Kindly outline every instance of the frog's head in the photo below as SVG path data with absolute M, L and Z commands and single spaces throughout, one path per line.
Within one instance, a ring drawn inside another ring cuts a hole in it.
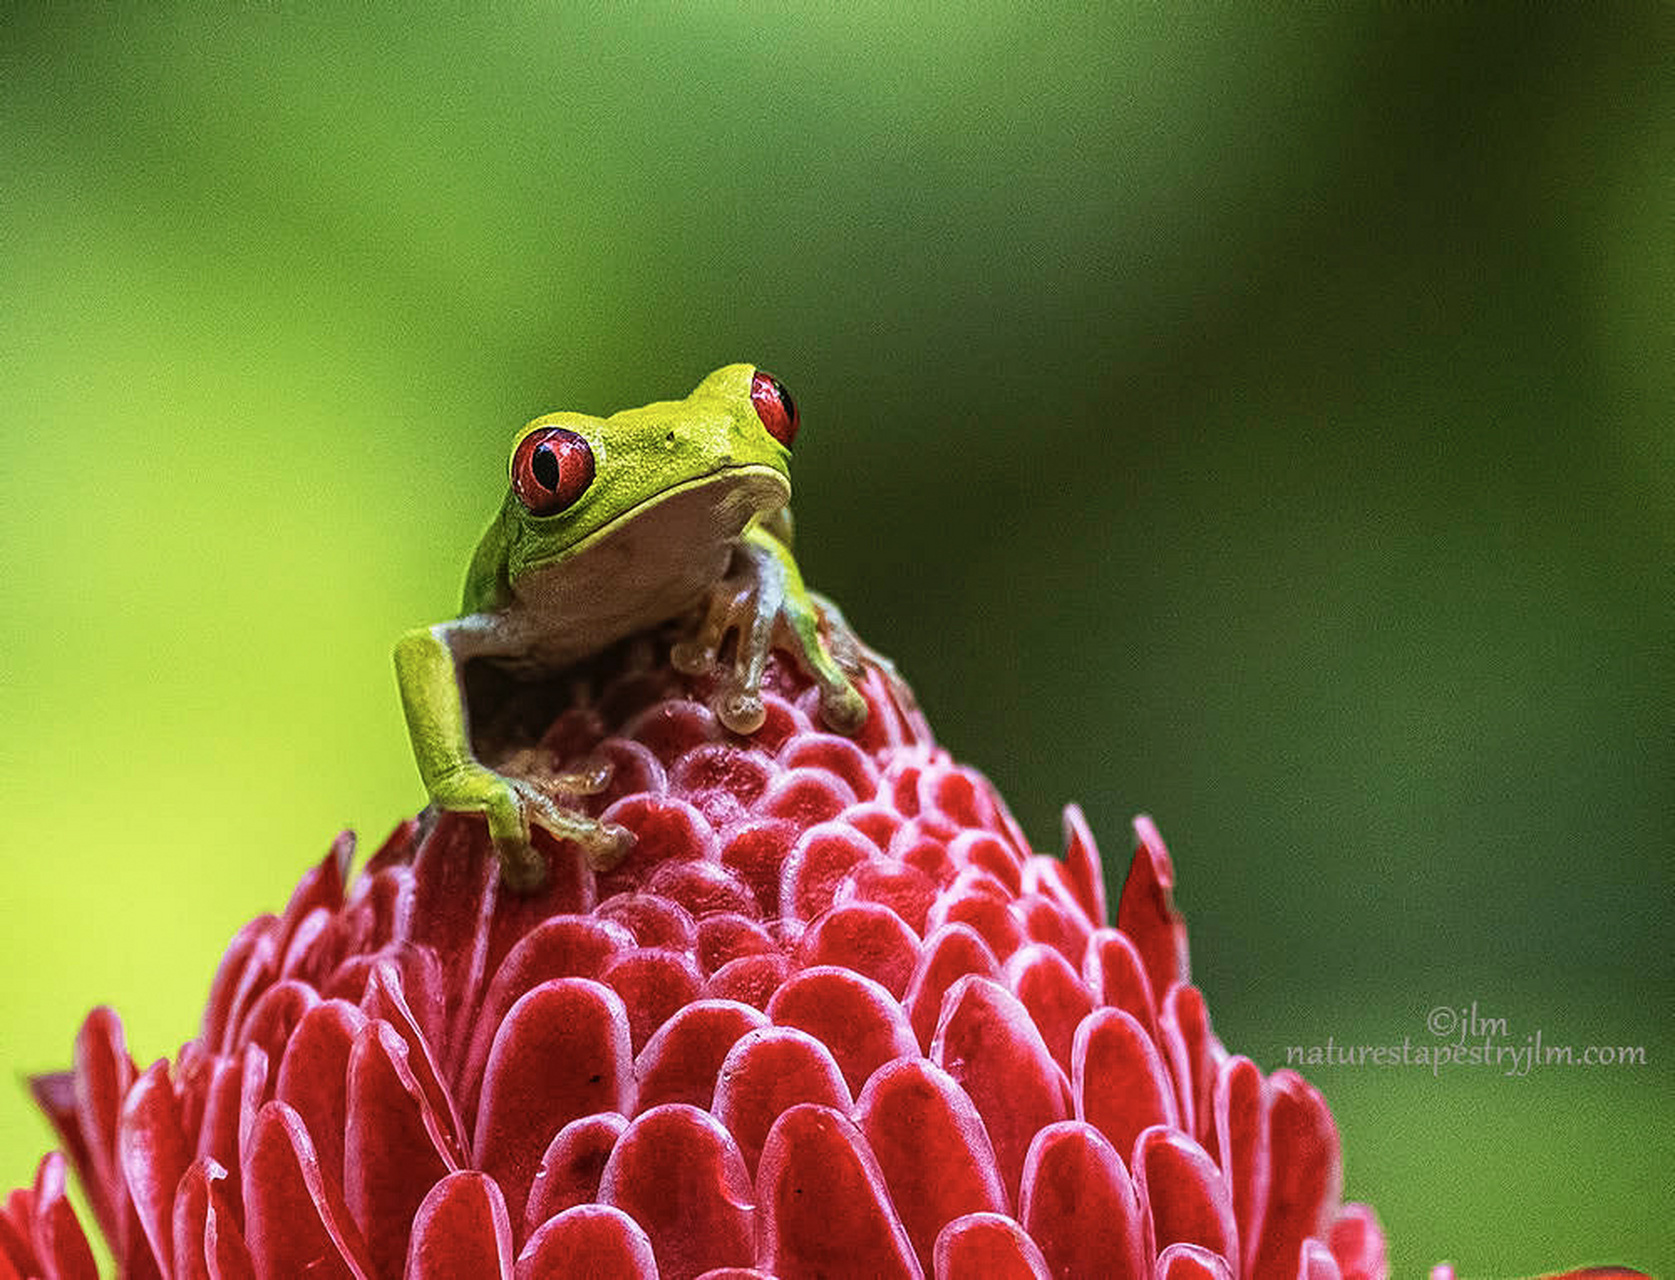
M 515 440 L 510 463 L 511 489 L 503 509 L 507 573 L 511 580 L 606 541 L 619 542 L 624 526 L 635 526 L 641 535 L 656 534 L 677 553 L 683 540 L 696 552 L 735 538 L 754 519 L 783 507 L 790 499 L 789 456 L 799 419 L 792 399 L 775 377 L 746 364 L 733 364 L 711 373 L 683 400 L 657 402 L 602 418 L 567 412 L 544 415 L 526 425 Z

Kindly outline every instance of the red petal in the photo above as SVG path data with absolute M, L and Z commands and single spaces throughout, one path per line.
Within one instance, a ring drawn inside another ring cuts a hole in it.
M 1249 1059 L 1238 1055 L 1225 1061 L 1216 1076 L 1214 1106 L 1219 1162 L 1231 1193 L 1241 1245 L 1241 1266 L 1246 1274 L 1252 1274 L 1263 1221 L 1267 1209 L 1269 1157 L 1266 1086 L 1260 1071 Z
M 1022 1004 L 998 982 L 970 975 L 959 980 L 947 994 L 930 1050 L 931 1058 L 961 1085 L 977 1107 L 993 1144 L 1002 1184 L 1009 1198 L 1015 1194 L 1030 1142 L 1038 1131 L 1070 1115 L 1070 1090 L 1062 1070 L 1054 1063 L 1041 1036 Z
M 49 1280 L 99 1280 L 91 1249 L 76 1215 L 65 1194 L 66 1167 L 64 1157 L 56 1152 L 50 1152 L 39 1163 L 33 1191 L 33 1219 L 31 1223 L 31 1242 Z
M 898 1004 L 880 984 L 844 968 L 821 967 L 803 970 L 784 984 L 770 1001 L 767 1012 L 776 1025 L 797 1027 L 810 1033 L 828 1047 L 839 1066 L 851 1093 L 857 1092 L 874 1070 L 885 1062 L 901 1056 L 918 1056 L 918 1046 Z
M 173 1247 L 175 1263 L 175 1280 L 254 1280 L 254 1266 L 237 1221 L 238 1216 L 221 1191 L 227 1180 L 227 1171 L 213 1160 L 202 1156 L 190 1165 L 180 1181 L 175 1197 L 173 1220 Z
M 966 924 L 978 933 L 996 957 L 1004 961 L 1027 940 L 1022 925 L 1009 900 L 982 889 L 969 886 L 946 890 L 933 906 L 927 917 L 927 928 L 934 932 L 950 924 Z
M 966 924 L 945 925 L 930 936 L 921 951 L 917 967 L 909 982 L 903 1001 L 921 1049 L 928 1054 L 946 992 L 962 977 L 971 974 L 993 979 L 1001 975 L 995 955 L 978 933 Z
M 959 833 L 948 845 L 948 856 L 959 866 L 981 870 L 994 877 L 1005 889 L 1008 896 L 1016 896 L 1022 892 L 1022 865 L 1015 851 L 1002 839 L 988 831 L 968 830 Z
M 732 825 L 724 834 L 720 859 L 721 865 L 735 874 L 751 889 L 764 917 L 776 916 L 779 912 L 781 872 L 799 833 L 793 823 L 776 819 L 751 819 Z
M 411 1246 L 407 1254 L 404 1280 L 490 1280 L 493 1276 L 511 1280 L 513 1269 L 513 1247 L 507 1207 L 494 1180 L 480 1172 L 464 1171 L 450 1174 L 435 1185 L 413 1216 Z
M 1113 1280 L 1149 1280 L 1151 1252 L 1147 1245 L 1144 1207 L 1117 1151 L 1092 1127 L 1076 1120 L 1044 1127 L 1031 1145 L 1023 1173 L 1020 1220 L 1041 1249 L 1053 1276 L 1098 1277 Z
M 597 979 L 612 956 L 635 945 L 632 935 L 623 927 L 579 916 L 567 915 L 550 918 L 535 927 L 507 954 L 496 971 L 474 1023 L 470 1047 L 457 1077 L 458 1094 L 467 1100 L 466 1122 L 475 1124 L 477 1095 L 491 1046 L 508 1010 L 527 992 L 550 979 L 573 977 Z
M 1136 1143 L 1133 1165 L 1139 1196 L 1149 1205 L 1155 1246 L 1160 1249 L 1177 1242 L 1202 1246 L 1227 1260 L 1239 1256 L 1238 1239 L 1230 1193 L 1218 1169 L 1205 1151 L 1179 1130 L 1158 1126 L 1146 1130 Z
M 883 1175 L 858 1129 L 843 1115 L 827 1107 L 805 1104 L 788 1109 L 776 1122 L 763 1149 L 757 1180 L 757 1198 L 763 1214 L 761 1265 L 783 1280 L 844 1276 L 917 1278 L 922 1275 L 905 1232 L 893 1211 Z
M 939 1231 L 952 1219 L 974 1212 L 1004 1212 L 1008 1202 L 998 1174 L 992 1145 L 976 1107 L 949 1075 L 923 1059 L 915 1058 L 890 1062 L 873 1074 L 858 1100 L 855 1116 L 882 1170 L 891 1196 L 922 1266 L 929 1272 Z
M 102 1006 L 89 1013 L 77 1035 L 74 1046 L 75 1117 L 90 1164 L 82 1171 L 90 1202 L 106 1235 L 122 1260 L 130 1256 L 138 1228 L 117 1163 L 117 1133 L 122 1101 L 135 1076 L 134 1066 L 127 1053 L 121 1021 L 113 1011 Z
M 921 871 L 881 856 L 875 856 L 852 867 L 836 891 L 834 901 L 842 905 L 854 901 L 875 903 L 892 911 L 917 935 L 924 931 L 928 912 L 937 897 L 937 886 Z
M 725 964 L 713 974 L 702 991 L 706 998 L 731 1000 L 761 1009 L 765 1008 L 790 971 L 790 962 L 782 953 L 773 953 L 744 956 Z
M 721 912 L 756 914 L 758 906 L 752 893 L 716 862 L 675 861 L 662 864 L 648 881 L 645 889 L 648 895 L 660 896 L 683 910 L 693 919 L 708 917 Z
M 852 903 L 833 907 L 813 921 L 798 947 L 798 962 L 801 967 L 838 966 L 849 968 L 879 983 L 899 1001 L 916 966 L 920 947 L 920 938 L 888 907 L 867 903 Z
M 565 1126 L 555 1137 L 544 1156 L 532 1187 L 525 1214 L 525 1236 L 532 1235 L 547 1220 L 571 1208 L 597 1200 L 602 1174 L 610 1154 L 628 1125 L 627 1118 L 617 1113 L 607 1112 L 578 1119 Z
M 1050 1280 L 1051 1274 L 1039 1248 L 1013 1219 L 997 1213 L 974 1213 L 952 1220 L 939 1234 L 934 1247 L 934 1280 L 966 1280 L 977 1277 L 987 1280 Z
M 311 1009 L 297 1025 L 280 1062 L 275 1096 L 295 1109 L 313 1137 L 319 1162 L 328 1176 L 342 1183 L 344 1175 L 344 1131 L 346 1116 L 346 1081 L 351 1047 L 356 1036 L 367 1023 L 364 1013 L 348 1002 L 334 998 Z
M 1007 961 L 1004 979 L 1030 1014 L 1055 1060 L 1067 1073 L 1071 1070 L 1073 1042 L 1077 1026 L 1093 1009 L 1092 998 L 1066 959 L 1054 948 L 1042 943 L 1033 943 L 1022 948 Z
M 805 767 L 784 771 L 770 786 L 754 807 L 759 816 L 787 819 L 804 828 L 829 821 L 859 798 L 841 777 L 825 769 Z
M 686 909 L 659 895 L 648 893 L 621 893 L 596 906 L 593 914 L 595 919 L 619 925 L 631 935 L 636 947 L 683 951 L 692 951 L 697 935 L 695 920 Z M 664 866 L 684 865 L 679 862 Z
M 1219 1255 L 1195 1245 L 1187 1244 L 1173 1244 L 1159 1254 L 1154 1270 L 1154 1280 L 1235 1280 L 1235 1273 L 1227 1260 Z
M 1143 961 L 1133 942 L 1115 929 L 1101 929 L 1091 935 L 1082 963 L 1082 976 L 1097 1006 L 1106 1006 L 1123 1010 L 1136 1018 L 1153 1038 L 1157 1038 L 1157 1004 Z
M 742 957 L 777 952 L 777 945 L 764 927 L 753 918 L 742 913 L 724 912 L 705 917 L 698 925 L 698 957 L 703 970 L 712 977 L 722 966 Z
M 1160 1038 L 1175 1078 L 1182 1122 L 1180 1127 L 1213 1153 L 1216 1141 L 1212 1100 L 1217 1062 L 1226 1053 L 1211 1031 L 1202 995 L 1194 986 L 1178 984 L 1166 993 L 1159 1019 Z
M 652 1242 L 662 1280 L 685 1280 L 713 1267 L 747 1265 L 754 1260 L 755 1217 L 749 1176 L 739 1150 L 725 1128 L 707 1112 L 683 1104 L 670 1104 L 652 1109 L 634 1120 L 612 1150 L 601 1179 L 600 1200 L 623 1210 L 644 1228 Z
M 528 1243 L 517 1260 L 516 1280 L 544 1280 L 564 1276 L 609 1278 L 613 1280 L 660 1280 L 651 1242 L 639 1224 L 619 1210 L 606 1205 L 588 1204 L 571 1208 L 545 1222 Z
M 869 797 L 877 793 L 878 771 L 861 747 L 852 740 L 832 734 L 811 732 L 797 736 L 779 753 L 778 762 L 788 770 L 806 766 L 822 769 L 842 779 L 857 798 Z
M 1117 928 L 1135 942 L 1144 962 L 1153 992 L 1165 992 L 1173 983 L 1189 981 L 1185 924 L 1173 906 L 1172 889 L 1176 879 L 1168 852 L 1150 819 L 1143 816 L 1133 820 L 1138 846 L 1119 902 Z
M 599 1112 L 629 1110 L 631 1059 L 627 1014 L 620 997 L 609 988 L 587 979 L 567 978 L 544 982 L 518 1000 L 503 1022 L 492 1047 L 485 1075 L 473 1149 L 476 1163 L 507 1191 L 510 1209 L 521 1218 L 531 1181 L 549 1142 L 571 1120 Z
M 1140 1132 L 1153 1125 L 1177 1125 L 1175 1093 L 1159 1051 L 1140 1023 L 1127 1013 L 1116 1008 L 1095 1009 L 1078 1027 L 1074 1045 L 1072 1074 L 1078 1117 L 1098 1129 L 1119 1152 L 1132 1152 Z
M 769 1027 L 745 1035 L 729 1053 L 720 1071 L 712 1112 L 732 1134 L 751 1173 L 755 1174 L 765 1138 L 780 1115 L 799 1103 L 822 1103 L 847 1113 L 853 1100 L 836 1061 L 823 1043 L 805 1032 L 790 1027 Z
M 118 1147 L 125 1183 L 152 1252 L 165 1275 L 173 1271 L 172 1222 L 175 1191 L 192 1155 L 180 1120 L 179 1105 L 169 1079 L 167 1060 L 159 1060 L 144 1072 L 129 1091 L 120 1120 Z
M 852 868 L 871 859 L 877 852 L 870 840 L 844 823 L 824 822 L 807 829 L 797 841 L 780 869 L 777 899 L 784 915 L 803 921 L 811 920 L 831 906 L 838 888 Z
M 627 1013 L 633 1049 L 637 1053 L 644 1047 L 654 1032 L 679 1010 L 697 998 L 704 985 L 704 978 L 687 952 L 643 948 L 623 952 L 608 963 L 601 980 L 621 996 Z
M 1063 810 L 1063 828 L 1066 846 L 1065 861 L 1070 884 L 1089 921 L 1098 929 L 1107 923 L 1107 904 L 1101 859 L 1093 836 L 1079 805 L 1069 804 Z
M 407 1044 L 393 1027 L 381 1021 L 367 1024 L 355 1039 L 347 1067 L 344 1173 L 344 1197 L 379 1274 L 396 1274 L 407 1252 L 409 1231 L 415 1212 L 436 1183 L 455 1166 L 446 1153 L 448 1141 L 411 1068 Z
M 1253 1274 L 1289 1274 L 1305 1238 L 1326 1236 L 1337 1211 L 1341 1174 L 1338 1136 L 1328 1110 L 1317 1091 L 1294 1072 L 1281 1069 L 1268 1081 L 1268 1129 L 1271 1173 L 1268 1200 Z
M 450 1091 L 443 1085 L 440 1072 L 431 1051 L 431 1042 L 421 1029 L 405 998 L 404 984 L 394 964 L 381 959 L 373 966 L 360 1007 L 369 1017 L 389 1023 L 405 1042 L 408 1050 L 407 1064 L 423 1092 L 432 1114 L 440 1125 L 446 1152 L 455 1165 L 465 1165 L 464 1130 Z
M 269 1280 L 307 1275 L 312 1280 L 325 1280 L 329 1277 L 363 1277 L 372 1273 L 365 1249 L 336 1188 L 322 1177 L 312 1144 L 299 1116 L 283 1103 L 275 1101 L 264 1105 L 255 1119 L 245 1155 L 242 1180 L 246 1199 L 246 1237 L 258 1277 Z
M 718 1074 L 727 1055 L 742 1036 L 768 1024 L 768 1018 L 756 1008 L 735 1001 L 705 1000 L 692 1003 L 680 1010 L 654 1034 L 636 1060 L 634 1071 L 638 1081 L 636 1111 L 641 1112 L 666 1103 L 681 1102 L 707 1109 L 712 1106 Z

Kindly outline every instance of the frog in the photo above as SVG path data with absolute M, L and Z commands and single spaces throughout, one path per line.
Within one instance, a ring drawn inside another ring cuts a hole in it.
M 685 399 L 660 401 L 602 418 L 566 410 L 528 421 L 514 436 L 503 503 L 470 558 L 459 616 L 403 633 L 393 652 L 400 698 L 418 770 L 434 809 L 485 814 L 502 881 L 515 892 L 534 893 L 548 880 L 549 863 L 533 846 L 532 825 L 576 844 L 595 872 L 610 871 L 632 851 L 633 834 L 618 824 L 590 817 L 575 802 L 608 786 L 609 766 L 595 763 L 537 779 L 488 767 L 473 751 L 465 667 L 480 659 L 523 673 L 559 673 L 635 634 L 681 619 L 685 634 L 670 646 L 670 665 L 690 676 L 710 671 L 719 677 L 710 707 L 725 730 L 749 737 L 766 721 L 762 682 L 771 650 L 785 650 L 818 686 L 820 717 L 834 731 L 855 735 L 868 717 L 867 701 L 858 688 L 860 649 L 836 608 L 808 589 L 793 553 L 789 459 L 801 423 L 797 403 L 776 376 L 740 362 L 710 372 Z

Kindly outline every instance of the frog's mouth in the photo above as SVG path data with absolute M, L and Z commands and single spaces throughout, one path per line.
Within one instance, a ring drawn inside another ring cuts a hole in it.
M 754 518 L 776 511 L 790 500 L 790 484 L 783 472 L 763 463 L 727 465 L 704 475 L 676 483 L 647 496 L 571 544 L 548 555 L 531 558 L 523 562 L 522 572 L 583 559 L 667 566 L 685 556 L 704 562 L 733 543 Z

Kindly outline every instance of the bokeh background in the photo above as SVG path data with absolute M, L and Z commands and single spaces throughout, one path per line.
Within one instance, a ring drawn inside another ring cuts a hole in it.
M 551 407 L 605 411 L 680 394 L 714 365 L 747 358 L 779 372 L 802 403 L 795 500 L 804 568 L 907 673 L 947 744 L 993 777 L 1038 845 L 1059 847 L 1059 806 L 1079 799 L 1119 877 L 1134 811 L 1154 813 L 1174 851 L 1199 980 L 1222 1038 L 1272 1070 L 1292 1044 L 1433 1042 L 1425 1018 L 1436 1005 L 1507 1019 L 1505 1042 L 1645 1047 L 1644 1066 L 1546 1071 L 1315 1069 L 1343 1129 L 1349 1193 L 1379 1208 L 1400 1276 L 1447 1257 L 1478 1277 L 1614 1259 L 1675 1273 L 1675 978 L 1669 918 L 1675 899 L 1675 15 L 1668 5 L 1375 8 L 1260 15 L 1251 7 L 703 3 L 676 8 L 498 5 L 483 14 L 8 6 L 0 20 L 0 754 L 0 1184 L 24 1184 L 50 1138 L 24 1098 L 23 1074 L 64 1064 L 86 1008 L 114 1003 L 143 1062 L 188 1039 L 221 946 L 349 825 L 371 846 L 422 801 L 394 695 L 388 648 L 401 629 L 451 612 L 469 551 L 499 497 L 510 430 Z

